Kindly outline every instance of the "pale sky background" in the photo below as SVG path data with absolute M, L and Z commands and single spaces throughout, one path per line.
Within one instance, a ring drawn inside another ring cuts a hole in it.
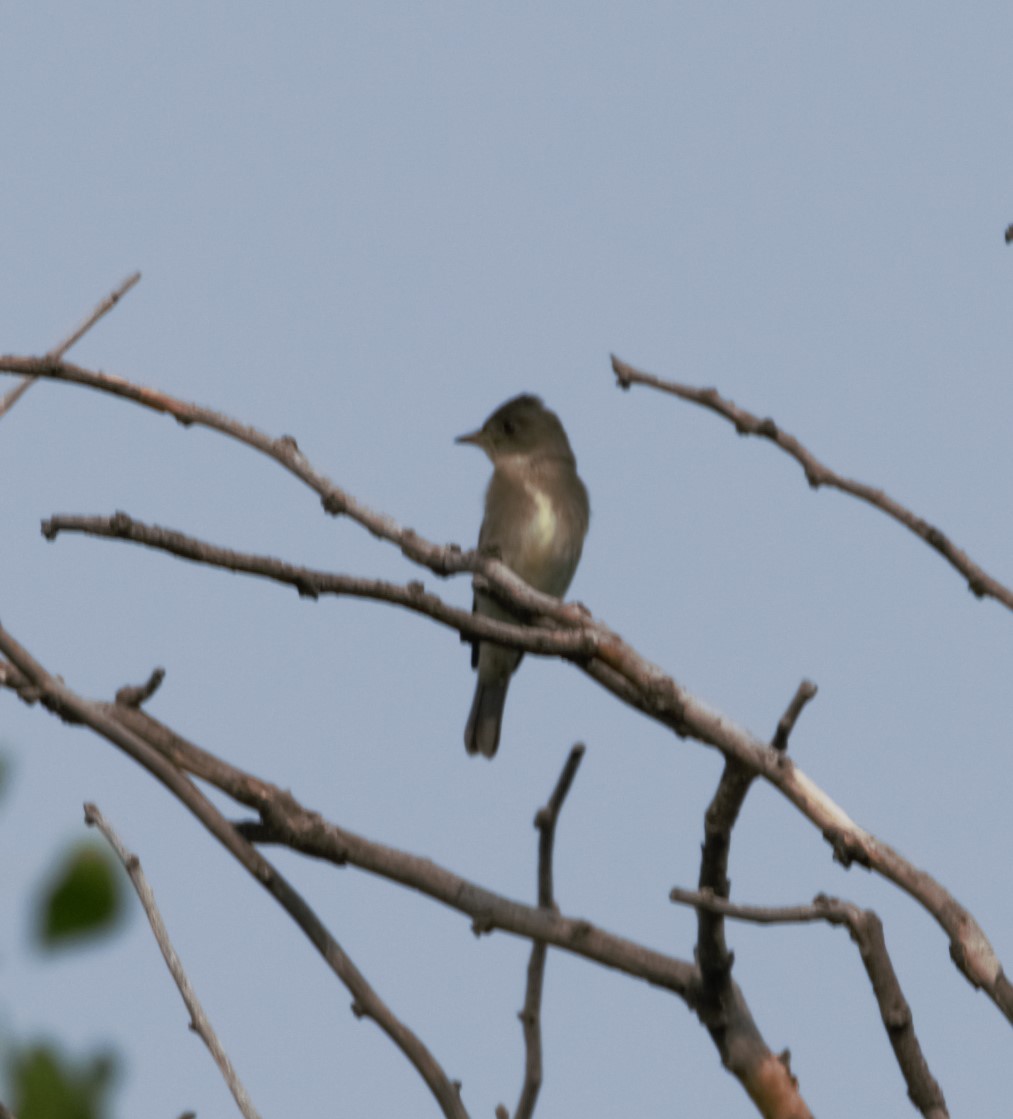
M 699 696 L 766 737 L 804 675 L 821 687 L 792 739 L 793 758 L 858 821 L 938 878 L 977 916 L 1008 969 L 1013 966 L 1012 615 L 974 597 L 937 555 L 882 515 L 836 493 L 812 493 L 787 457 L 700 410 L 647 390 L 617 391 L 607 355 L 723 393 L 782 424 L 839 471 L 879 485 L 940 526 L 1000 580 L 1013 581 L 1008 505 L 1013 467 L 1013 252 L 1002 239 L 1013 212 L 1013 8 L 1008 4 L 87 4 L 31 2 L 0 11 L 0 352 L 43 353 L 135 267 L 143 283 L 73 351 L 74 360 L 214 406 L 274 434 L 292 433 L 314 464 L 365 502 L 437 541 L 475 542 L 488 464 L 452 440 L 517 391 L 537 391 L 564 419 L 593 500 L 592 528 L 571 593 Z M 531 824 L 574 740 L 589 748 L 558 829 L 556 894 L 563 911 L 688 959 L 695 918 L 666 901 L 670 886 L 695 884 L 704 815 L 721 759 L 623 708 L 570 665 L 527 658 L 511 690 L 500 753 L 492 764 L 465 757 L 461 738 L 474 680 L 456 635 L 391 607 L 330 599 L 311 603 L 273 585 L 191 566 L 121 543 L 39 536 L 38 521 L 54 512 L 128 513 L 218 542 L 340 571 L 420 578 L 396 550 L 322 514 L 314 495 L 250 450 L 98 393 L 40 384 L 0 424 L 1 620 L 40 660 L 83 694 L 105 698 L 164 664 L 168 676 L 151 713 L 341 824 L 429 857 L 510 897 L 534 900 L 536 834 Z M 126 1056 L 116 1116 L 232 1116 L 235 1106 L 197 1038 L 139 910 L 121 937 L 56 962 L 38 960 L 27 944 L 31 893 L 66 841 L 84 834 L 81 803 L 94 799 L 142 861 L 194 986 L 265 1117 L 437 1115 L 421 1079 L 373 1024 L 354 1020 L 347 995 L 287 917 L 159 785 L 104 741 L 2 698 L 0 737 L 15 766 L 0 818 L 0 1033 L 60 1038 L 76 1056 L 108 1043 Z M 524 1057 L 519 1023 L 528 945 L 503 934 L 475 940 L 466 919 L 390 884 L 271 851 L 370 980 L 462 1085 L 473 1117 L 516 1103 Z M 950 964 L 945 936 L 916 904 L 858 868 L 844 873 L 817 831 L 768 787 L 754 788 L 733 839 L 733 896 L 747 903 L 801 903 L 823 890 L 877 909 L 928 1060 L 955 1116 L 1007 1116 L 1013 1091 L 1009 1024 Z M 754 1114 L 694 1016 L 669 995 L 552 951 L 545 985 L 543 1117 Z M 819 1117 L 913 1115 L 858 956 L 843 930 L 729 928 L 737 975 L 768 1044 L 789 1049 L 806 1098 Z M 428 586 L 464 605 L 471 587 L 420 574 Z

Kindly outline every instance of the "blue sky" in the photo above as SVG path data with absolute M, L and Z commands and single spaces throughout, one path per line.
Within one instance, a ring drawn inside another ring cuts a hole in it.
M 592 528 L 571 593 L 697 694 L 760 734 L 769 734 L 803 675 L 821 687 L 792 741 L 794 759 L 859 822 L 940 879 L 977 916 L 1007 966 L 1013 958 L 1011 771 L 1013 618 L 997 604 L 977 601 L 938 556 L 879 514 L 835 493 L 811 493 L 793 462 L 698 409 L 644 390 L 616 391 L 608 353 L 770 414 L 839 471 L 879 485 L 943 528 L 1000 580 L 1013 581 L 1009 524 L 1013 253 L 1001 236 L 1013 213 L 1008 5 L 480 5 L 40 4 L 4 7 L 0 108 L 0 351 L 42 353 L 135 267 L 145 279 L 74 351 L 75 360 L 222 409 L 273 434 L 292 433 L 314 464 L 361 499 L 437 541 L 475 542 L 488 466 L 452 440 L 517 391 L 536 391 L 563 417 L 593 502 Z M 461 737 L 474 680 L 456 636 L 387 606 L 320 601 L 105 541 L 40 538 L 38 521 L 54 512 L 128 513 L 216 541 L 334 570 L 417 578 L 397 551 L 323 515 L 311 493 L 246 449 L 86 390 L 40 384 L 0 424 L 2 623 L 78 691 L 102 698 L 164 664 L 168 677 L 150 710 L 209 749 L 283 786 L 338 823 L 430 857 L 511 897 L 534 898 L 536 836 L 531 824 L 574 740 L 589 748 L 558 830 L 556 883 L 561 909 L 686 959 L 693 953 L 694 919 L 666 901 L 669 887 L 695 883 L 704 812 L 721 759 L 620 707 L 570 666 L 528 657 L 512 687 L 500 752 L 492 765 L 465 757 Z M 56 963 L 37 961 L 26 945 L 29 892 L 94 800 L 142 860 L 192 980 L 262 1114 L 435 1115 L 424 1085 L 377 1029 L 348 1013 L 349 1000 L 285 917 L 166 794 L 111 746 L 6 698 L 0 734 L 15 770 L 0 816 L 0 1028 L 21 1037 L 49 1031 L 80 1051 L 107 1042 L 128 1056 L 116 1114 L 230 1114 L 232 1105 L 139 918 L 119 940 Z M 466 920 L 385 883 L 273 853 L 351 956 L 463 1086 L 473 1116 L 517 1100 L 526 945 L 502 935 L 475 940 Z M 733 896 L 754 903 L 798 903 L 826 890 L 878 910 L 928 1059 L 954 1114 L 1003 1115 L 1012 1091 L 1006 1022 L 950 965 L 945 937 L 916 905 L 861 870 L 841 871 L 821 837 L 769 788 L 753 789 L 733 838 Z M 695 1018 L 668 996 L 550 952 L 544 1011 L 546 1078 L 539 1115 L 638 1114 L 751 1114 Z M 840 930 L 733 928 L 736 974 L 770 1046 L 786 1048 L 816 1115 L 912 1115 L 855 950 Z M 424 577 L 454 603 L 470 602 L 469 583 Z

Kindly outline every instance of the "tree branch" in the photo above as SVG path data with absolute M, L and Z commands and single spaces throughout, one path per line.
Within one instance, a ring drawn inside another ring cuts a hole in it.
M 121 283 L 117 288 L 98 304 L 87 318 L 59 344 L 46 355 L 50 360 L 59 361 L 71 347 L 107 313 L 111 310 L 128 291 L 141 280 L 141 272 L 135 272 Z M 34 383 L 38 380 L 37 376 L 28 375 L 0 400 L 0 419 L 4 416 Z
M 814 698 L 818 690 L 816 685 L 805 678 L 800 683 L 794 696 L 779 722 L 771 743 L 773 748 L 782 752 L 786 750 L 789 737 L 806 704 Z
M 258 812 L 261 821 L 231 826 L 212 808 L 210 818 L 185 795 L 181 798 L 207 827 L 246 865 L 246 842 L 279 843 L 341 866 L 349 864 L 410 887 L 472 917 L 476 935 L 502 929 L 543 944 L 550 944 L 677 994 L 692 1008 L 699 998 L 700 980 L 698 968 L 599 929 L 586 920 L 562 917 L 553 906 L 527 906 L 483 889 L 428 860 L 370 841 L 327 822 L 301 806 L 291 794 L 242 771 L 182 738 L 131 702 L 144 687 L 120 688 L 121 701 L 111 704 L 83 700 L 44 670 L 0 627 L 0 650 L 16 663 L 0 662 L 0 684 L 19 692 L 28 677 L 35 682 L 35 697 L 59 717 L 87 725 L 120 747 L 172 788 L 172 778 L 162 778 L 162 768 L 189 787 L 181 770 L 213 784 L 228 795 Z M 552 798 L 537 818 L 549 825 L 557 816 L 579 762 L 580 746 L 571 753 Z M 540 899 L 551 885 L 548 868 L 551 857 L 551 837 L 540 825 L 539 872 Z M 282 879 L 270 864 L 260 860 L 264 869 L 253 873 L 276 897 Z M 308 915 L 317 921 L 299 897 L 300 908 L 279 897 L 306 932 Z M 454 1086 L 450 1087 L 459 1109 L 449 1113 L 465 1115 Z M 309 936 L 317 944 L 318 929 L 310 925 Z M 732 984 L 733 996 L 742 1001 L 741 992 Z M 153 753 L 162 766 L 148 764 Z
M 406 557 L 441 576 L 468 571 L 476 573 L 476 581 L 519 611 L 552 619 L 564 628 L 582 630 L 581 640 L 591 643 L 595 654 L 574 656 L 581 669 L 622 700 L 684 737 L 691 737 L 734 758 L 778 789 L 832 844 L 835 858 L 847 867 L 856 861 L 898 885 L 926 908 L 949 936 L 951 957 L 972 985 L 985 991 L 1005 1016 L 1013 1022 L 1013 990 L 989 941 L 975 919 L 940 884 L 862 828 L 786 757 L 716 710 L 703 703 L 577 604 L 565 604 L 532 589 L 498 560 L 453 545 L 437 546 L 385 515 L 374 512 L 318 473 L 299 451 L 292 437 L 271 438 L 226 416 L 118 378 L 49 359 L 1 357 L 0 371 L 29 373 L 99 389 L 172 415 L 185 425 L 199 423 L 237 439 L 275 459 L 321 495 L 327 511 L 346 514 L 377 536 L 395 543 Z
M 926 1119 L 948 1119 L 948 1113 L 942 1092 L 928 1068 L 914 1029 L 913 1018 L 887 950 L 881 921 L 875 913 L 839 899 L 818 895 L 811 905 L 772 907 L 736 905 L 707 888 L 696 892 L 674 888 L 670 893 L 671 901 L 694 906 L 698 911 L 764 925 L 822 921 L 847 928 L 857 947 L 871 983 L 888 1037 L 905 1080 L 911 1100 Z
M 127 850 L 117 834 L 95 805 L 85 804 L 85 821 L 90 826 L 96 826 L 104 836 L 123 865 L 138 895 L 166 964 L 191 1017 L 191 1027 L 205 1043 L 222 1074 L 243 1116 L 247 1119 L 261 1119 L 204 1011 L 169 937 L 151 889 L 142 870 L 138 857 Z
M 701 999 L 696 1012 L 722 1054 L 723 1063 L 741 1081 L 764 1115 L 775 1119 L 812 1118 L 786 1062 L 772 1052 L 761 1037 L 742 999 L 736 994 L 731 975 L 734 958 L 726 943 L 723 913 L 702 906 L 697 909 L 698 931 L 696 957 L 701 973 Z M 727 873 L 732 831 L 756 774 L 735 758 L 727 757 L 721 779 L 705 815 L 705 834 L 698 882 L 701 894 L 727 899 L 731 890 Z M 778 724 L 773 743 L 783 754 L 789 735 L 806 702 L 815 694 L 815 686 L 803 680 Z
M 991 597 L 1013 611 L 1013 591 L 990 575 L 957 546 L 939 529 L 912 512 L 879 489 L 837 474 L 819 460 L 793 436 L 784 431 L 770 418 L 760 418 L 719 395 L 714 388 L 701 389 L 666 380 L 641 371 L 612 355 L 612 365 L 620 387 L 626 389 L 635 384 L 642 384 L 671 394 L 706 408 L 730 421 L 740 435 L 753 435 L 768 439 L 797 461 L 802 467 L 809 485 L 815 489 L 825 485 L 851 495 L 875 507 L 903 525 L 934 549 L 967 580 L 969 588 L 976 597 Z
M 119 511 L 110 517 L 56 515 L 42 522 L 42 534 L 52 541 L 62 532 L 80 533 L 96 537 L 126 540 L 197 563 L 266 578 L 294 587 L 301 596 L 315 598 L 324 595 L 359 597 L 400 606 L 429 617 L 459 631 L 465 638 L 500 641 L 534 654 L 562 656 L 575 659 L 590 657 L 597 647 L 594 635 L 578 629 L 540 629 L 500 621 L 449 605 L 437 596 L 426 592 L 421 581 L 400 585 L 381 580 L 314 570 L 264 556 L 239 552 L 205 542 L 177 531 L 140 522 Z
M 529 1119 L 533 1114 L 543 1077 L 540 1013 L 547 949 L 545 941 L 534 941 L 529 959 L 525 1003 L 519 1016 L 523 1027 L 526 1055 L 524 1080 L 514 1119 Z M 553 888 L 553 847 L 558 817 L 585 751 L 584 745 L 578 743 L 572 748 L 550 799 L 536 814 L 534 823 L 539 832 L 538 873 L 538 904 L 543 910 L 556 911 Z
M 699 969 L 598 929 L 585 920 L 562 917 L 554 908 L 525 906 L 483 889 L 424 859 L 372 842 L 327 822 L 298 804 L 292 795 L 242 771 L 183 739 L 132 702 L 149 685 L 120 689 L 118 703 L 86 702 L 46 673 L 0 627 L 0 650 L 16 663 L 0 662 L 0 684 L 21 693 L 29 679 L 34 682 L 34 697 L 62 718 L 87 725 L 123 749 L 172 788 L 172 784 L 143 755 L 150 751 L 176 779 L 191 787 L 180 770 L 207 781 L 260 814 L 261 822 L 232 827 L 213 808 L 210 822 L 186 795 L 180 798 L 246 866 L 244 837 L 253 842 L 278 842 L 339 865 L 351 864 L 414 889 L 472 917 L 476 934 L 499 929 L 562 948 L 676 993 L 694 1010 L 704 1002 L 703 981 Z M 737 1042 L 762 1047 L 766 1056 L 742 1082 L 765 1116 L 786 1119 L 809 1116 L 783 1058 L 770 1053 L 753 1022 L 739 987 L 729 980 L 727 1000 L 738 1029 Z M 290 896 L 279 895 L 279 885 L 287 885 L 268 862 L 260 860 L 263 869 L 251 871 L 289 910 L 319 948 L 313 923 L 318 920 L 289 886 Z M 673 900 L 683 896 L 701 908 L 735 916 L 758 911 L 732 906 L 709 891 L 693 894 L 673 890 Z M 575 747 L 550 802 L 537 817 L 545 823 L 557 814 L 579 760 Z M 539 861 L 540 903 L 551 888 L 551 840 L 542 832 Z M 789 911 L 797 919 L 814 919 L 809 908 Z M 333 953 L 342 951 L 334 944 L 330 954 L 320 949 L 336 972 Z M 773 911 L 773 919 L 786 919 L 783 911 Z M 444 1114 L 464 1115 L 462 1111 L 444 1109 Z M 449 1088 L 460 1107 L 456 1085 Z
M 372 1018 L 410 1060 L 432 1092 L 447 1119 L 467 1119 L 459 1093 L 428 1049 L 412 1031 L 397 1019 L 298 892 L 217 810 L 176 766 L 104 707 L 84 700 L 41 666 L 7 631 L 0 627 L 0 651 L 35 687 L 43 706 L 71 724 L 85 724 L 132 757 L 166 786 L 203 825 L 289 913 L 353 996 L 353 1013 Z M 141 717 L 141 710 L 124 706 L 122 710 Z
M 678 994 L 694 1010 L 701 1000 L 702 981 L 698 969 L 597 929 L 587 921 L 561 917 L 553 908 L 531 908 L 492 893 L 424 859 L 386 847 L 331 824 L 299 805 L 292 795 L 246 774 L 185 740 L 137 709 L 114 707 L 115 716 L 126 722 L 177 765 L 210 782 L 235 799 L 257 811 L 261 821 L 238 825 L 238 830 L 253 842 L 278 842 L 341 866 L 348 863 L 416 890 L 472 917 L 475 933 L 490 932 L 497 928 L 559 947 Z M 740 989 L 731 981 L 727 987 L 740 1023 L 749 1025 L 756 1045 L 769 1055 L 766 1062 L 758 1064 L 746 1084 L 754 1098 L 781 1109 L 765 1111 L 769 1119 L 790 1119 L 809 1115 L 805 1110 L 792 1110 L 798 1091 L 784 1062 L 769 1052 L 752 1022 Z M 576 763 L 571 757 L 553 799 L 564 792 Z M 542 870 L 546 865 L 544 844 L 540 844 L 540 893 L 548 884 Z M 496 1115 L 509 1116 L 506 1108 L 499 1104 Z

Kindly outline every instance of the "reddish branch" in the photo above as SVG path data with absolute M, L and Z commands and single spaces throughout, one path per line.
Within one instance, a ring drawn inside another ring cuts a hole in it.
M 820 895 L 812 906 L 774 909 L 730 904 L 730 884 L 727 873 L 732 831 L 754 776 L 729 758 L 706 817 L 698 892 L 672 889 L 671 900 L 695 906 L 698 920 L 697 960 L 701 970 L 702 995 L 696 1011 L 716 1042 L 726 1065 L 739 1077 L 764 1114 L 779 1119 L 809 1115 L 785 1060 L 772 1054 L 758 1035 L 749 1014 L 743 1015 L 731 981 L 733 958 L 726 945 L 723 922 L 727 916 L 763 923 L 822 920 L 846 926 L 861 953 L 894 1053 L 907 1084 L 910 1099 L 927 1119 L 948 1119 L 944 1098 L 924 1059 L 914 1029 L 912 1016 L 886 949 L 881 923 L 875 913 Z M 806 703 L 816 695 L 816 686 L 804 679 L 779 722 L 772 744 L 779 750 L 786 749 L 789 735 Z
M 991 597 L 1013 611 L 1013 591 L 986 572 L 940 530 L 893 499 L 880 489 L 839 475 L 820 461 L 793 436 L 784 431 L 770 418 L 760 418 L 721 396 L 712 388 L 702 389 L 673 382 L 639 370 L 613 355 L 612 365 L 620 387 L 627 389 L 634 384 L 642 384 L 671 394 L 706 408 L 730 421 L 740 435 L 753 435 L 768 439 L 796 460 L 802 467 L 809 485 L 815 489 L 826 486 L 840 490 L 868 503 L 902 524 L 945 558 L 967 581 L 970 590 L 977 597 Z
M 819 921 L 847 928 L 858 949 L 871 983 L 890 1042 L 907 1084 L 909 1097 L 926 1119 L 949 1119 L 943 1094 L 927 1066 L 914 1029 L 912 1015 L 893 967 L 886 945 L 881 922 L 875 913 L 835 898 L 818 895 L 812 904 L 788 907 L 771 907 L 736 905 L 708 890 L 696 892 L 673 889 L 670 895 L 675 902 L 694 906 L 698 911 L 759 924 L 805 923 Z
M 786 1060 L 772 1053 L 761 1037 L 731 978 L 733 956 L 727 947 L 722 912 L 698 906 L 697 962 L 701 972 L 701 996 L 696 1012 L 720 1050 L 724 1064 L 739 1078 L 763 1114 L 773 1119 L 812 1119 Z M 727 899 L 731 891 L 727 872 L 732 832 L 755 774 L 736 759 L 728 756 L 718 787 L 705 815 L 705 832 L 698 887 L 705 896 Z M 803 680 L 779 723 L 773 740 L 775 748 L 783 752 L 787 747 L 788 738 L 805 704 L 816 694 L 816 686 Z

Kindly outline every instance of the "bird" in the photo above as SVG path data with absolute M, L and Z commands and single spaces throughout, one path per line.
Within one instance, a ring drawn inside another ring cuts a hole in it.
M 545 407 L 539 397 L 526 392 L 507 401 L 490 415 L 479 430 L 457 437 L 456 442 L 480 447 L 492 462 L 493 472 L 487 488 L 478 544 L 480 552 L 496 556 L 533 588 L 560 599 L 568 589 L 580 559 L 590 519 L 589 495 L 577 472 L 576 460 L 558 415 Z M 485 641 L 472 642 L 472 666 L 479 676 L 464 734 L 466 752 L 492 758 L 497 752 L 508 685 L 522 658 L 522 652 Z M 473 613 L 504 621 L 517 621 L 514 615 L 487 593 L 475 591 Z

